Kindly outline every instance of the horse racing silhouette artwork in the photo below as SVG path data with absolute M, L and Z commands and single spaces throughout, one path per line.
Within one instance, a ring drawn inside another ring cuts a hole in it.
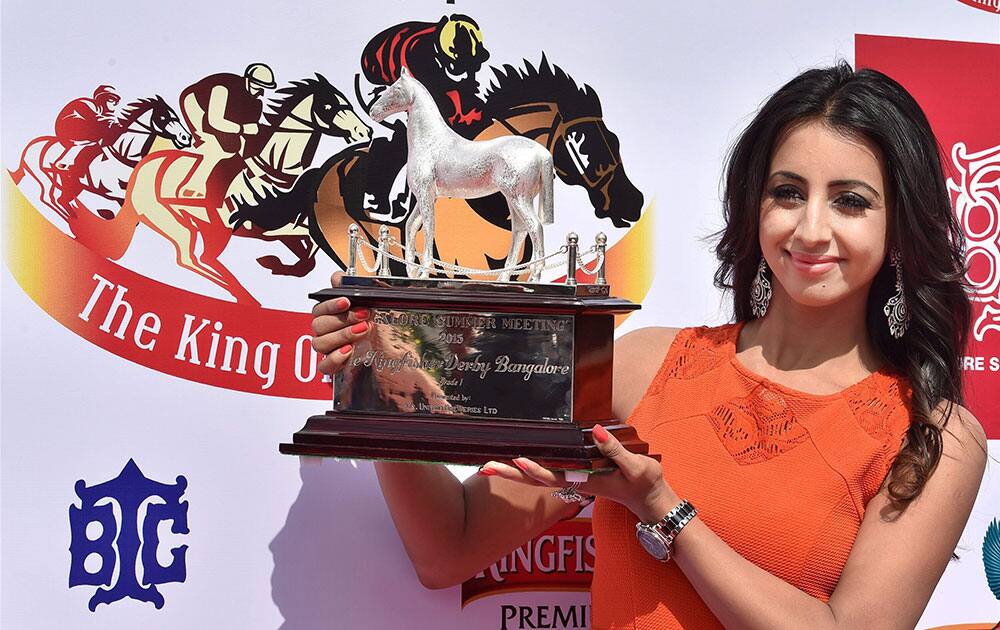
M 136 100 L 115 111 L 120 98 L 114 88 L 103 84 L 91 96 L 71 100 L 57 115 L 55 133 L 28 140 L 11 178 L 63 222 L 75 239 L 102 257 L 118 261 L 129 249 L 137 229 L 149 230 L 172 245 L 177 265 L 215 284 L 240 304 L 258 305 L 261 301 L 240 282 L 240 264 L 229 268 L 219 259 L 234 236 L 280 245 L 254 261 L 273 276 L 304 277 L 316 268 L 319 251 L 343 269 L 347 256 L 347 226 L 358 223 L 362 237 L 375 245 L 382 225 L 407 249 L 461 266 L 494 269 L 539 259 L 544 253 L 541 223 L 552 215 L 525 209 L 525 197 L 477 189 L 475 199 L 439 198 L 432 202 L 436 226 L 407 179 L 407 122 L 375 119 L 371 108 L 405 73 L 426 87 L 427 100 L 440 122 L 460 139 L 480 143 L 510 136 L 532 141 L 540 164 L 565 186 L 584 188 L 595 216 L 624 231 L 639 219 L 645 199 L 626 174 L 617 136 L 607 127 L 597 93 L 542 56 L 540 62 L 494 67 L 488 88 L 480 90 L 479 76 L 489 55 L 480 26 L 469 16 L 454 14 L 433 22 L 407 21 L 382 30 L 362 47 L 359 70 L 354 75 L 354 96 L 360 106 L 356 112 L 349 98 L 321 74 L 281 84 L 268 64 L 251 62 L 242 73 L 218 72 L 193 81 L 173 101 L 158 96 Z M 404 264 L 391 262 L 393 275 L 406 275 Z M 516 279 L 537 278 L 540 264 Z M 534 195 L 543 198 L 544 177 Z M 408 229 L 423 220 L 425 230 Z

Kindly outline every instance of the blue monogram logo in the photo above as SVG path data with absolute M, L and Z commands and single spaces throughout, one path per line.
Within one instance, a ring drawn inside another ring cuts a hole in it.
M 161 522 L 170 521 L 172 534 L 189 534 L 187 519 L 188 503 L 179 501 L 188 484 L 184 476 L 177 476 L 175 484 L 164 484 L 146 478 L 131 458 L 116 478 L 88 487 L 82 478 L 75 483 L 75 491 L 80 500 L 80 506 L 70 505 L 69 512 L 71 533 L 69 586 L 89 585 L 98 587 L 88 604 L 90 610 L 94 612 L 100 603 L 110 604 L 126 597 L 152 603 L 158 609 L 164 605 L 164 599 L 155 585 L 173 582 L 183 582 L 186 578 L 186 545 L 171 549 L 173 560 L 165 567 L 157 560 L 158 527 Z M 89 556 L 93 566 L 99 558 L 100 565 L 93 573 L 85 565 Z M 117 573 L 117 579 L 112 587 L 112 580 Z

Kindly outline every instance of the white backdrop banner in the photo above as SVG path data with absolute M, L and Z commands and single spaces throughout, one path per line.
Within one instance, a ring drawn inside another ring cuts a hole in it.
M 908 87 L 928 113 L 941 144 L 956 211 L 969 238 L 969 277 L 976 301 L 974 339 L 964 358 L 971 407 L 987 429 L 993 460 L 959 547 L 920 622 L 920 627 L 992 627 L 1000 618 L 1000 565 L 983 552 L 1000 509 L 1000 178 L 1000 7 L 995 0 L 708 3 L 486 2 L 376 1 L 360 3 L 106 2 L 91 4 L 15 0 L 4 3 L 2 18 L 3 301 L 0 622 L 5 628 L 589 628 L 589 587 L 595 551 L 588 515 L 560 524 L 456 588 L 431 591 L 420 586 L 388 515 L 369 461 L 301 461 L 276 450 L 309 416 L 329 409 L 330 385 L 321 379 L 309 341 L 309 292 L 326 286 L 330 273 L 346 265 L 347 225 L 357 223 L 370 243 L 384 224 L 397 239 L 413 204 L 405 182 L 405 126 L 398 115 L 379 125 L 366 115 L 373 98 L 406 67 L 429 88 L 449 126 L 470 140 L 515 134 L 534 138 L 551 151 L 556 166 L 555 223 L 546 229 L 550 245 L 575 230 L 587 244 L 599 230 L 608 234 L 608 275 L 614 294 L 642 303 L 642 310 L 618 322 L 617 334 L 642 326 L 713 324 L 727 320 L 724 300 L 711 283 L 716 263 L 705 238 L 721 226 L 720 179 L 725 151 L 764 98 L 801 70 L 842 60 L 883 70 Z M 511 233 L 505 204 L 495 196 L 472 201 L 438 201 L 437 257 L 465 266 L 494 268 L 505 257 Z M 210 84 L 232 85 L 224 116 L 250 126 L 201 134 Z M 257 92 L 249 95 L 242 75 L 251 63 Z

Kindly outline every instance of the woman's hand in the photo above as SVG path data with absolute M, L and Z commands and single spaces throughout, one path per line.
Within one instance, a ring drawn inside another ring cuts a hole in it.
M 619 441 L 600 425 L 595 425 L 592 431 L 594 441 L 601 453 L 617 465 L 616 471 L 591 474 L 588 480 L 577 488 L 579 492 L 608 498 L 622 504 L 631 511 L 643 522 L 650 523 L 660 520 L 679 503 L 679 499 L 663 478 L 661 464 L 653 458 L 633 453 L 624 448 Z M 568 486 L 563 473 L 549 470 L 526 458 L 517 458 L 512 461 L 516 467 L 493 461 L 487 463 L 481 469 L 481 474 L 500 476 L 504 478 L 532 485 L 559 488 Z
M 332 375 L 340 371 L 353 351 L 355 342 L 369 332 L 371 325 L 366 321 L 369 315 L 368 310 L 361 308 L 351 309 L 350 301 L 344 296 L 319 303 L 312 310 L 313 317 L 312 328 L 314 334 L 312 345 L 316 351 L 327 356 L 318 364 L 319 370 L 325 374 Z M 344 273 L 337 271 L 331 277 L 331 286 L 339 286 Z

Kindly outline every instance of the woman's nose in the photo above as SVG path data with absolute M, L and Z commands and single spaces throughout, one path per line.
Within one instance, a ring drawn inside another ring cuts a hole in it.
M 823 244 L 831 239 L 831 230 L 829 212 L 824 199 L 816 198 L 811 198 L 802 207 L 795 235 L 804 245 L 812 247 Z

